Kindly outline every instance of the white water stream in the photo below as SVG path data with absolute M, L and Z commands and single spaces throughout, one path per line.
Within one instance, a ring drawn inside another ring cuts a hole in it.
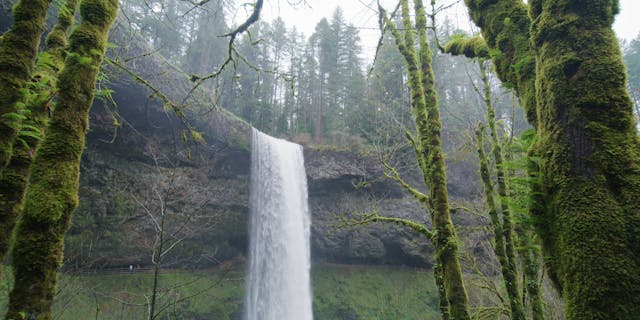
M 307 200 L 307 186 L 302 147 L 297 144 L 275 138 L 253 129 L 252 138 L 250 212 L 249 268 L 248 272 L 245 315 L 245 320 L 312 320 L 311 290 L 309 273 L 310 269 L 310 219 Z

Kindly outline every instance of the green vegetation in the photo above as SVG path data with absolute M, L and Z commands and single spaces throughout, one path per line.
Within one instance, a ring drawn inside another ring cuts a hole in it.
M 427 199 L 428 209 L 426 213 L 430 216 L 433 227 L 433 235 L 431 239 L 435 248 L 435 275 L 440 297 L 440 309 L 442 317 L 458 320 L 470 319 L 468 297 L 464 283 L 458 253 L 458 241 L 450 214 L 445 165 L 441 134 L 442 126 L 434 75 L 432 55 L 427 38 L 426 31 L 427 19 L 422 0 L 414 0 L 415 26 L 411 20 L 408 0 L 400 1 L 403 32 L 398 29 L 395 24 L 387 15 L 383 8 L 379 6 L 380 19 L 390 31 L 405 62 L 405 71 L 408 76 L 408 86 L 411 97 L 410 102 L 410 109 L 415 118 L 416 136 L 406 135 L 415 152 L 417 165 L 421 169 L 425 185 L 429 187 L 429 196 L 424 195 L 402 183 L 412 194 L 420 194 L 419 198 Z M 415 35 L 417 29 L 418 46 L 414 39 Z
M 22 216 L 17 225 L 15 233 L 16 240 L 12 251 L 15 282 L 19 284 L 30 284 L 14 286 L 10 296 L 10 306 L 7 315 L 7 319 L 26 319 L 34 317 L 44 320 L 52 319 L 51 306 L 56 289 L 57 273 L 62 262 L 64 242 L 64 237 L 70 225 L 71 217 L 78 204 L 78 192 L 81 156 L 85 145 L 85 136 L 88 130 L 89 111 L 93 102 L 96 78 L 105 52 L 108 32 L 117 14 L 118 2 L 113 0 L 83 0 L 80 4 L 81 23 L 75 28 L 69 38 L 68 55 L 58 81 L 59 99 L 55 112 L 45 132 L 45 137 L 34 157 Z
M 453 80 L 467 77 L 467 63 L 430 52 L 427 29 L 436 33 L 436 1 L 432 1 L 434 26 L 428 27 L 422 0 L 400 0 L 401 15 L 381 16 L 381 27 L 392 32 L 380 41 L 370 77 L 365 77 L 357 29 L 338 8 L 331 19 L 322 19 L 308 39 L 280 19 L 270 23 L 256 22 L 263 0 L 258 0 L 253 16 L 227 39 L 219 36 L 229 30 L 225 16 L 230 2 L 132 0 L 123 5 L 123 15 L 130 17 L 127 31 L 138 32 L 145 51 L 147 39 L 157 52 L 131 52 L 124 41 L 112 65 L 143 65 L 139 83 L 163 83 L 192 93 L 188 78 L 207 92 L 205 100 L 230 111 L 186 110 L 193 99 L 167 93 L 164 105 L 184 119 L 197 118 L 196 124 L 217 129 L 230 145 L 249 146 L 248 125 L 309 145 L 313 143 L 335 151 L 363 145 L 399 155 L 401 165 L 413 163 L 405 172 L 385 163 L 388 173 L 424 205 L 425 219 L 416 224 L 394 217 L 372 217 L 371 221 L 398 222 L 428 236 L 435 246 L 435 275 L 401 269 L 320 266 L 314 270 L 316 319 L 467 319 L 471 318 L 466 289 L 474 280 L 464 281 L 459 257 L 463 251 L 452 225 L 449 191 L 455 187 L 445 166 L 456 158 L 471 159 L 465 129 L 483 116 L 470 85 Z M 516 111 L 509 117 L 489 90 L 493 85 L 482 62 L 481 71 L 492 149 L 489 155 L 479 142 L 480 165 L 490 216 L 473 228 L 493 226 L 495 253 L 502 268 L 477 272 L 496 282 L 490 290 L 501 301 L 485 303 L 474 310 L 491 309 L 514 320 L 542 318 L 538 242 L 542 245 L 548 277 L 563 295 L 567 320 L 633 319 L 640 313 L 640 146 L 637 118 L 640 113 L 640 39 L 633 40 L 626 49 L 627 79 L 611 24 L 619 8 L 617 0 L 464 0 L 482 35 L 471 38 L 454 37 L 444 51 L 490 60 L 504 86 L 514 90 L 535 133 L 526 155 L 510 153 L 511 146 L 502 142 L 501 122 L 511 122 L 505 132 L 515 138 Z M 0 263 L 11 246 L 12 271 L 0 288 L 0 303 L 8 319 L 97 318 L 145 318 L 148 308 L 166 318 L 237 319 L 242 314 L 242 271 L 162 274 L 156 308 L 149 297 L 153 275 L 141 274 L 63 276 L 60 287 L 57 281 L 65 236 L 78 203 L 80 166 L 98 74 L 106 47 L 107 33 L 117 13 L 117 0 L 82 0 L 80 24 L 73 23 L 78 0 L 61 1 L 55 7 L 60 16 L 47 41 L 47 51 L 39 50 L 50 0 L 14 0 L 12 27 L 0 37 Z M 76 232 L 67 239 L 80 269 L 85 248 L 112 258 L 121 250 L 137 250 L 143 243 L 126 243 L 122 219 L 136 220 L 138 208 L 111 194 L 103 211 L 82 210 Z M 131 150 L 147 147 L 147 132 L 166 131 L 156 142 L 169 145 L 171 120 L 156 124 L 154 100 L 166 95 L 158 90 L 151 95 L 136 91 L 136 98 L 148 98 L 145 106 L 146 126 L 123 125 L 113 116 L 114 125 L 124 130 L 113 136 L 113 144 L 136 128 Z M 225 259 L 240 253 L 229 239 L 244 237 L 245 220 L 212 205 L 209 212 L 219 214 L 220 249 L 215 258 Z M 475 251 L 492 240 L 490 232 L 470 241 L 473 253 L 497 265 L 493 255 Z M 482 185 L 459 189 L 457 196 L 478 199 Z M 422 170 L 418 189 L 401 179 Z M 470 164 L 459 180 L 466 181 L 477 168 Z M 177 73 L 156 72 L 165 61 Z M 215 117 L 228 117 L 229 127 L 217 125 Z M 187 126 L 193 138 L 210 139 Z M 168 100 L 185 98 L 179 109 Z M 135 115 L 136 104 L 121 106 Z M 251 26 L 251 36 L 235 37 Z M 58 290 L 55 315 L 50 311 Z M 95 196 L 107 189 L 95 185 Z M 170 205 L 185 208 L 187 200 Z M 161 245 L 155 260 L 159 262 L 163 254 Z M 105 171 L 104 185 L 113 178 Z M 460 31 L 448 29 L 443 38 Z M 149 64 L 134 61 L 152 57 Z M 153 73 L 160 79 L 143 79 Z M 515 157 L 520 167 L 510 167 Z M 503 279 L 491 278 L 501 271 Z M 105 118 L 96 112 L 97 123 Z M 424 223 L 431 218 L 432 230 Z
M 320 320 L 341 319 L 439 319 L 437 290 L 434 285 L 433 273 L 429 270 L 420 270 L 384 267 L 348 267 L 320 266 L 312 270 L 312 278 L 314 298 L 314 319 Z
M 8 253 L 11 239 L 16 222 L 21 212 L 29 175 L 29 168 L 33 159 L 33 155 L 39 144 L 55 103 L 52 101 L 56 94 L 56 83 L 58 73 L 64 65 L 65 47 L 67 43 L 67 33 L 73 24 L 75 14 L 78 4 L 78 0 L 67 0 L 64 7 L 59 12 L 58 21 L 46 38 L 46 51 L 41 53 L 36 65 L 36 78 L 28 83 L 29 94 L 27 96 L 22 129 L 14 143 L 12 156 L 7 166 L 0 173 L 0 261 L 3 261 Z M 3 272 L 0 268 L 0 278 Z
M 50 2 L 46 0 L 23 0 L 18 2 L 13 9 L 14 22 L 10 29 L 2 35 L 2 41 L 0 41 L 0 164 L 0 171 L 8 164 L 12 155 L 13 144 L 20 131 L 22 121 L 24 117 L 24 105 L 25 87 L 31 76 L 36 61 L 37 49 L 40 43 L 41 36 L 44 31 L 45 19 Z
M 549 276 L 562 293 L 567 319 L 632 319 L 640 312 L 640 262 L 637 253 L 640 248 L 640 152 L 632 102 L 627 91 L 625 74 L 619 47 L 611 26 L 619 9 L 617 1 L 591 1 L 587 3 L 574 0 L 536 0 L 525 4 L 517 0 L 499 1 L 466 0 L 474 22 L 480 27 L 489 47 L 501 52 L 493 58 L 498 73 L 503 80 L 514 79 L 515 88 L 525 107 L 530 122 L 536 129 L 537 139 L 529 154 L 541 160 L 531 164 L 530 175 L 541 178 L 533 185 L 531 213 L 537 220 L 537 229 L 542 241 Z M 535 58 L 535 73 L 530 66 Z
M 440 319 L 437 309 L 438 298 L 432 274 L 429 270 L 420 270 L 386 267 L 328 266 L 317 266 L 312 269 L 312 276 L 314 300 L 314 320 L 358 319 L 390 319 L 418 320 Z M 146 318 L 148 310 L 145 296 L 150 294 L 153 278 L 151 273 L 134 273 L 107 275 L 61 275 L 60 280 L 60 293 L 56 298 L 53 315 L 59 320 L 96 319 L 109 320 L 123 319 L 132 320 Z M 204 271 L 163 273 L 160 278 L 161 292 L 158 303 L 158 310 L 163 310 L 160 319 L 207 319 L 226 320 L 241 319 L 244 285 L 243 272 L 238 270 L 226 271 Z M 6 281 L 0 285 L 0 314 L 6 309 Z

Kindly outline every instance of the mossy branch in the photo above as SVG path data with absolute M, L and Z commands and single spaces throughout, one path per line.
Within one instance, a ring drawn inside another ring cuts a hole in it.
M 389 28 L 404 59 L 411 95 L 411 110 L 414 116 L 419 139 L 420 148 L 417 154 L 418 162 L 422 170 L 424 181 L 430 187 L 431 216 L 434 228 L 434 244 L 436 248 L 435 256 L 438 265 L 442 266 L 443 279 L 438 285 L 445 289 L 439 292 L 441 301 L 447 301 L 441 304 L 441 311 L 443 316 L 461 320 L 470 319 L 468 304 L 468 297 L 464 285 L 458 255 L 458 245 L 449 210 L 444 157 L 442 152 L 440 132 L 441 126 L 430 50 L 426 35 L 426 14 L 422 0 L 414 0 L 415 30 L 412 23 L 408 0 L 401 0 L 401 14 L 404 34 L 401 34 L 381 7 L 380 10 L 381 18 Z M 414 34 L 417 29 L 418 43 L 416 47 Z
M 52 309 L 57 283 L 57 275 L 62 262 L 65 235 L 71 223 L 72 214 L 78 204 L 78 192 L 81 156 L 85 146 L 85 136 L 88 130 L 88 119 L 95 92 L 95 83 L 105 50 L 109 30 L 117 14 L 118 8 L 118 0 L 83 0 L 80 5 L 82 21 L 69 37 L 69 52 L 63 69 L 60 73 L 58 82 L 59 100 L 51 121 L 46 130 L 45 137 L 36 153 L 32 164 L 28 190 L 25 199 L 23 214 L 15 233 L 15 242 L 12 250 L 15 284 L 11 292 L 7 315 L 7 319 L 52 319 Z
M 505 227 L 498 217 L 497 207 L 494 199 L 495 197 L 489 171 L 489 161 L 484 149 L 485 148 L 483 136 L 484 125 L 480 122 L 476 130 L 477 150 L 479 159 L 480 173 L 483 184 L 485 196 L 485 200 L 487 204 L 489 217 L 493 228 L 495 245 L 494 250 L 499 262 L 503 279 L 506 287 L 509 300 L 510 309 L 509 314 L 512 319 L 525 320 L 524 310 L 519 291 L 517 275 L 517 267 L 514 262 L 510 261 L 509 253 L 507 248 L 510 244 L 507 238 L 508 233 L 504 230 Z
M 468 58 L 489 59 L 490 57 L 490 52 L 485 40 L 481 36 L 477 36 L 469 37 L 463 34 L 455 35 L 446 43 L 444 49 L 444 53 L 449 53 L 455 56 L 463 55 Z
M 184 111 L 188 106 L 185 104 L 179 104 L 175 102 L 160 90 L 140 75 L 128 68 L 121 62 L 117 59 L 115 60 L 105 57 L 104 60 L 108 63 L 118 68 L 123 71 L 137 82 L 144 86 L 152 92 L 151 96 L 160 100 L 163 104 L 163 109 L 172 111 L 176 116 L 180 122 L 182 129 L 182 136 L 184 142 L 192 141 L 198 143 L 204 142 L 203 141 L 202 133 L 196 130 L 188 121 L 186 112 Z M 188 134 L 189 139 L 186 138 Z
M 530 46 L 530 37 L 531 19 L 529 13 L 529 6 L 520 0 L 505 0 L 497 1 L 475 0 L 465 0 L 471 18 L 481 29 L 482 35 L 491 51 L 491 57 L 494 63 L 497 74 L 501 81 L 508 87 L 514 88 L 524 107 L 528 122 L 535 127 L 537 122 L 535 91 L 535 81 L 536 73 L 534 49 Z
M 58 21 L 47 37 L 46 46 L 46 51 L 40 54 L 37 62 L 34 80 L 29 83 L 28 87 L 30 91 L 27 97 L 25 117 L 21 126 L 20 132 L 13 145 L 13 152 L 9 164 L 0 173 L 0 261 L 3 261 L 8 252 L 13 230 L 21 212 L 30 168 L 35 152 L 41 140 L 54 104 L 52 101 L 56 93 L 55 86 L 57 79 L 58 73 L 64 64 L 64 48 L 67 42 L 66 34 L 73 22 L 73 18 L 78 5 L 78 0 L 66 0 L 64 7 L 59 11 Z M 2 275 L 2 266 L 0 266 L 0 279 Z
M 382 216 L 378 214 L 377 210 L 373 210 L 372 212 L 368 213 L 355 214 L 357 218 L 348 219 L 341 216 L 338 227 L 353 227 L 365 225 L 372 223 L 379 222 L 392 223 L 407 227 L 426 237 L 433 243 L 435 233 L 424 225 L 408 219 L 393 217 Z
M 412 186 L 405 181 L 400 175 L 396 168 L 392 166 L 386 161 L 382 160 L 383 166 L 387 169 L 384 173 L 385 177 L 394 181 L 398 183 L 406 190 L 416 199 L 421 203 L 425 205 L 429 205 L 429 197 Z

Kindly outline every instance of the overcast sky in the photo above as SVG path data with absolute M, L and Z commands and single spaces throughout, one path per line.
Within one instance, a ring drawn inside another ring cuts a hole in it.
M 361 45 L 365 51 L 371 51 L 375 47 L 379 34 L 377 26 L 376 0 L 266 0 L 262 17 L 263 21 L 270 21 L 280 15 L 288 27 L 294 26 L 308 36 L 312 33 L 318 21 L 324 17 L 330 18 L 338 5 L 343 9 L 346 20 L 360 29 L 360 35 L 362 39 Z M 615 31 L 619 37 L 630 40 L 638 36 L 640 32 L 640 18 L 638 14 L 640 10 L 640 0 L 620 0 L 621 12 L 617 17 L 614 26 Z M 470 30 L 473 26 L 468 20 L 465 7 L 461 0 L 445 12 L 458 28 Z M 381 0 L 391 10 L 397 0 Z M 456 0 L 442 0 L 438 3 L 449 4 L 456 2 Z

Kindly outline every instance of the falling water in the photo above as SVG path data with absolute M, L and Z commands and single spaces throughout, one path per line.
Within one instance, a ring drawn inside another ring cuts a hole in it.
M 252 138 L 252 153 L 250 209 L 251 213 L 250 228 L 249 265 L 246 300 L 246 320 L 312 320 L 311 293 L 309 273 L 310 267 L 310 246 L 309 242 L 310 222 L 307 200 L 307 188 L 302 149 L 300 145 L 275 138 L 253 129 Z

